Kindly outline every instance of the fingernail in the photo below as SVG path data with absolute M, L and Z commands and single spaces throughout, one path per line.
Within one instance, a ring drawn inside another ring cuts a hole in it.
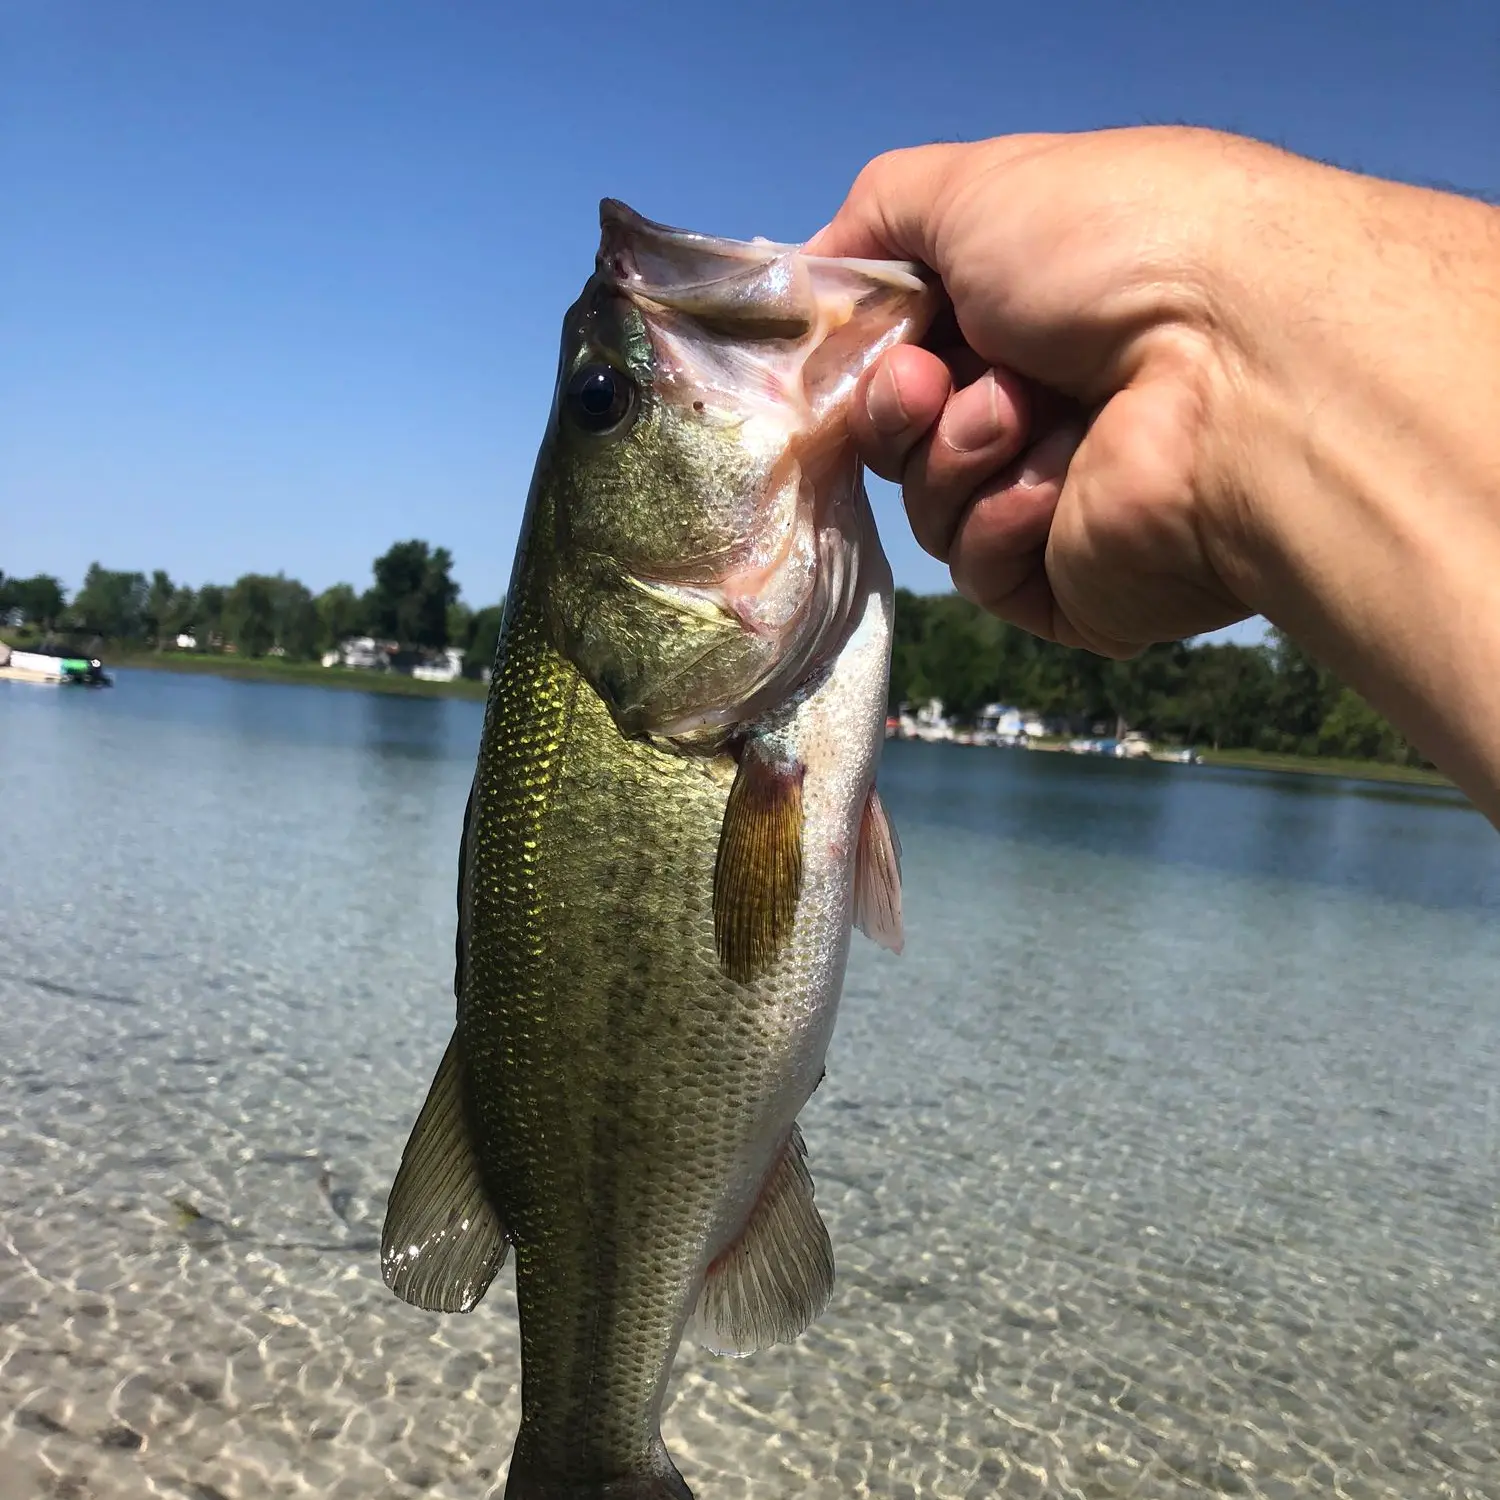
M 888 363 L 882 363 L 868 384 L 866 396 L 866 411 L 872 427 L 881 435 L 894 436 L 905 432 L 910 425 L 909 416 L 901 400 L 897 383 Z
M 1075 424 L 1065 423 L 1032 446 L 1024 457 L 1016 481 L 1017 488 L 1034 488 L 1046 483 L 1059 482 L 1065 475 L 1073 454 L 1082 440 L 1084 430 Z
M 953 399 L 941 430 L 948 446 L 956 452 L 969 453 L 985 448 L 1003 436 L 999 413 L 998 389 L 992 376 L 987 373 Z

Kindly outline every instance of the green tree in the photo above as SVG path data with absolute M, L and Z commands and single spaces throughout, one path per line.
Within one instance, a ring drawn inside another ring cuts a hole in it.
M 893 709 L 918 700 L 920 696 L 921 653 L 928 599 L 903 588 L 895 589 L 889 688 L 889 702 Z
M 984 615 L 956 595 L 922 596 L 896 591 L 890 694 L 893 705 L 938 696 L 960 718 L 972 716 L 984 701 L 995 698 L 1083 728 L 1137 729 L 1154 738 L 1197 740 L 1207 735 L 1216 748 L 1250 747 L 1415 762 L 1418 754 L 1386 721 L 1290 639 L 1276 631 L 1266 646 L 1166 644 L 1152 646 L 1128 661 L 1118 662 L 1041 640 Z
M 366 625 L 366 612 L 364 604 L 349 583 L 337 583 L 320 594 L 314 602 L 319 624 L 318 643 L 321 650 L 335 649 L 343 640 L 363 633 Z
M 477 679 L 484 669 L 491 667 L 495 657 L 504 610 L 504 601 L 498 604 L 481 609 L 474 614 L 463 662 L 464 675 Z
M 118 641 L 136 641 L 144 639 L 148 584 L 140 572 L 110 571 L 95 562 L 90 565 L 82 588 L 72 603 L 70 612 L 83 632 Z
M 929 606 L 924 630 L 921 677 L 929 695 L 941 698 L 949 712 L 967 718 L 1001 694 L 1004 684 L 1002 672 L 1004 624 L 953 593 L 936 598 Z
M 459 598 L 448 606 L 446 621 L 446 645 L 466 652 L 471 641 L 475 616 L 474 611 Z
M 280 573 L 270 581 L 275 642 L 290 659 L 308 660 L 317 654 L 320 629 L 320 620 L 314 599 L 309 590 L 299 581 Z
M 1267 725 L 1261 736 L 1264 747 L 1312 754 L 1317 752 L 1320 732 L 1342 689 L 1334 675 L 1284 632 L 1273 630 L 1271 644 L 1275 673 L 1267 709 Z
M 1085 651 L 1065 649 L 1050 642 L 1039 642 L 1025 688 L 1018 696 L 1022 699 L 1021 706 L 1034 707 L 1047 716 L 1087 729 L 1097 724 L 1103 729 L 1113 728 L 1116 714 L 1105 682 L 1113 663 Z
M 446 548 L 430 548 L 427 542 L 416 539 L 397 543 L 373 563 L 375 583 L 368 596 L 371 628 L 380 635 L 391 638 L 405 645 L 441 648 L 448 643 L 447 620 L 449 607 L 459 598 L 459 587 L 451 578 L 452 558 Z
M 174 640 L 180 633 L 193 632 L 198 625 L 199 605 L 199 596 L 190 586 L 182 585 L 173 590 L 163 616 L 163 633 L 168 640 Z
M 39 574 L 29 578 L 0 577 L 0 611 L 19 609 L 26 624 L 50 630 L 64 614 L 66 599 L 60 581 L 52 575 Z
M 1380 714 L 1283 633 L 1273 632 L 1267 646 L 1165 644 L 1121 663 L 1038 639 L 983 612 L 955 594 L 923 596 L 896 590 L 889 699 L 893 705 L 940 697 L 951 714 L 968 719 L 996 699 L 1076 725 L 1139 729 L 1155 738 L 1209 739 L 1216 748 L 1250 747 L 1422 764 L 1419 754 Z M 247 573 L 232 585 L 174 586 L 166 572 L 115 572 L 93 563 L 71 607 L 56 577 L 20 579 L 0 573 L 0 610 L 20 609 L 29 624 L 66 626 L 118 642 L 163 641 L 192 628 L 205 648 L 227 643 L 249 657 L 279 648 L 291 657 L 308 657 L 366 629 L 411 646 L 439 647 L 450 642 L 463 651 L 464 673 L 475 677 L 494 660 L 505 602 L 473 612 L 459 600 L 448 551 L 415 540 L 397 543 L 374 563 L 374 586 L 361 599 L 348 584 L 337 584 L 316 598 L 296 579 Z
M 1318 749 L 1321 753 L 1350 758 L 1372 759 L 1403 764 L 1418 760 L 1412 748 L 1389 722 L 1352 689 L 1344 687 L 1340 691 L 1318 733 Z
M 166 632 L 167 620 L 176 589 L 166 571 L 157 568 L 152 574 L 143 610 L 143 627 L 146 638 L 154 644 L 157 650 L 162 649 Z
M 901 589 L 896 595 L 889 699 L 893 706 L 940 697 L 949 713 L 970 715 L 1001 691 L 1008 627 L 955 594 L 921 597 Z
M 263 657 L 276 642 L 276 588 L 278 580 L 264 575 L 248 574 L 237 579 L 225 596 L 222 623 L 226 644 L 232 644 L 239 654 L 252 657 Z
M 200 646 L 214 649 L 222 647 L 225 639 L 224 614 L 227 591 L 223 585 L 205 584 L 198 590 L 195 624 Z
M 1168 706 L 1172 729 L 1190 743 L 1206 737 L 1214 748 L 1253 745 L 1265 724 L 1274 676 L 1272 657 L 1266 648 L 1225 643 L 1197 645 L 1186 653 L 1183 682 L 1175 702 Z
M 1148 732 L 1169 713 L 1186 675 L 1187 646 L 1179 642 L 1152 645 L 1135 657 L 1127 661 L 1106 660 L 1099 676 L 1099 686 L 1106 715 L 1114 718 L 1114 732 L 1121 735 L 1128 729 Z

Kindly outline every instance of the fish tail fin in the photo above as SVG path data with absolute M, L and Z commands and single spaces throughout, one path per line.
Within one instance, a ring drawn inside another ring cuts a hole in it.
M 576 1469 L 571 1474 L 535 1461 L 522 1453 L 519 1442 L 512 1458 L 503 1500 L 694 1500 L 692 1493 L 675 1466 L 658 1433 L 641 1467 L 633 1472 L 606 1478 L 577 1477 Z

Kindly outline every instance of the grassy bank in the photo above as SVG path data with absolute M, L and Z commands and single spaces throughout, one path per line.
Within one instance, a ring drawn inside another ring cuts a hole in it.
M 1453 783 L 1440 772 L 1423 768 L 1389 764 L 1375 761 L 1264 752 L 1244 749 L 1218 751 L 1206 750 L 1201 751 L 1203 763 L 1222 767 L 1336 776 L 1374 781 L 1449 787 Z
M 162 652 L 123 653 L 111 652 L 106 658 L 106 668 L 140 669 L 226 677 L 239 680 L 315 686 L 423 698 L 458 698 L 482 701 L 489 691 L 484 683 L 463 679 L 450 683 L 421 681 L 403 673 L 334 667 L 326 668 L 317 663 L 289 662 L 277 658 L 239 659 L 231 656 Z
M 1249 749 L 1212 750 L 1200 749 L 1201 763 L 1228 768 L 1249 769 L 1281 773 L 1324 775 L 1379 782 L 1429 786 L 1452 787 L 1453 783 L 1439 771 L 1359 759 L 1266 752 Z M 1028 748 L 1033 751 L 1065 753 L 1070 742 L 1067 736 L 1032 738 Z
M 488 695 L 485 684 L 465 679 L 450 683 L 423 682 L 405 674 L 333 667 L 270 658 L 251 660 L 231 656 L 166 652 L 107 652 L 105 666 L 213 675 L 242 680 L 306 685 L 425 698 L 457 698 L 480 702 Z M 1325 775 L 1379 782 L 1451 787 L 1451 781 L 1438 771 L 1366 760 L 1262 752 L 1248 749 L 1204 750 L 1200 754 L 1207 765 L 1272 772 Z M 1066 739 L 1034 742 L 1034 749 L 1063 750 Z

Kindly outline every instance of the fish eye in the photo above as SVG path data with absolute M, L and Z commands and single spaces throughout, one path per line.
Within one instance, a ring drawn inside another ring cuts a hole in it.
M 633 380 L 605 362 L 583 365 L 569 380 L 566 391 L 567 406 L 573 421 L 587 432 L 601 434 L 614 430 L 627 418 L 635 405 L 636 389 Z

